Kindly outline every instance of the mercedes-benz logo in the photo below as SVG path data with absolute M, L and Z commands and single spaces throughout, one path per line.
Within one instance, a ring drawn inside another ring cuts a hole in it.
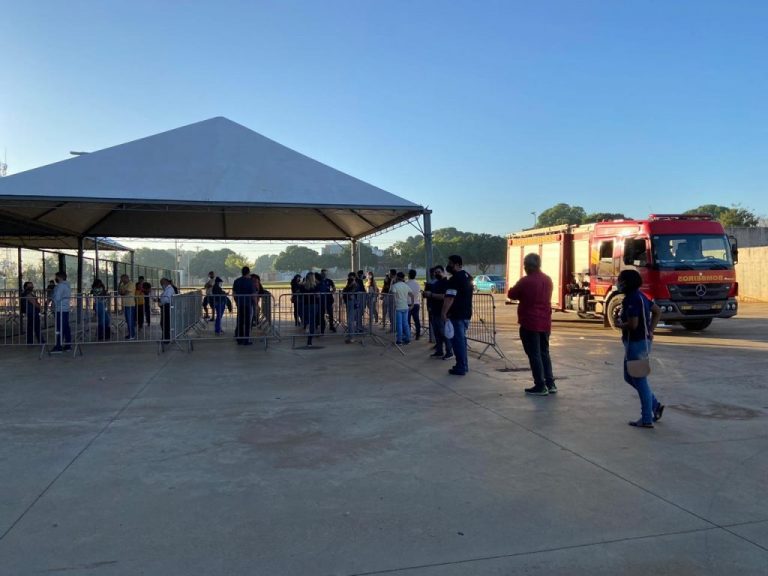
M 698 284 L 695 288 L 695 293 L 697 296 L 701 298 L 705 296 L 707 292 L 707 287 L 703 284 Z

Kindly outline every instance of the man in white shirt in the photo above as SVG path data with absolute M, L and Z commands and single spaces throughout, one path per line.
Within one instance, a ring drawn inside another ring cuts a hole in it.
M 403 272 L 397 272 L 396 277 L 390 288 L 390 293 L 394 295 L 395 318 L 396 340 L 396 344 L 409 344 L 411 337 L 408 316 L 409 306 L 412 300 L 412 295 L 411 290 L 405 281 L 405 277 Z
M 415 340 L 419 340 L 421 331 L 420 313 L 421 291 L 418 282 L 415 280 L 416 276 L 416 270 L 412 269 L 408 272 L 409 280 L 406 282 L 411 292 L 412 297 L 409 306 L 408 320 L 409 328 L 412 319 L 415 328 L 414 333 Z
M 67 281 L 67 276 L 65 271 L 60 271 L 55 274 L 56 285 L 53 291 L 51 299 L 54 306 L 55 314 L 56 338 L 55 346 L 50 353 L 62 353 L 63 351 L 71 349 L 71 333 L 69 321 L 70 304 L 71 296 L 71 289 Z M 62 335 L 64 345 L 62 348 Z
M 162 288 L 162 292 L 160 297 L 161 319 L 161 324 L 163 336 L 163 343 L 170 343 L 170 311 L 172 298 L 176 293 L 169 279 L 163 277 L 160 282 Z

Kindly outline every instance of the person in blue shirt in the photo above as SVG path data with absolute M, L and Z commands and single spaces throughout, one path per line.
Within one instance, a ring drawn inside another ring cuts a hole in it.
M 641 416 L 639 420 L 628 422 L 631 427 L 653 428 L 655 422 L 661 419 L 665 407 L 654 395 L 646 377 L 631 377 L 627 370 L 627 361 L 645 358 L 649 355 L 654 331 L 661 315 L 659 307 L 645 296 L 640 289 L 642 285 L 642 276 L 635 270 L 629 269 L 621 271 L 617 280 L 617 287 L 624 295 L 617 325 L 622 329 L 622 340 L 625 349 L 624 366 L 624 380 L 636 389 L 641 401 Z

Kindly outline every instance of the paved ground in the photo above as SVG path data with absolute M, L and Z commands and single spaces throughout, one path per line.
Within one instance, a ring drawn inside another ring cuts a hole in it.
M 57 574 L 76 575 L 331 575 L 400 574 L 409 576 L 598 574 L 679 575 L 768 574 L 768 399 L 765 376 L 768 341 L 768 305 L 745 306 L 737 319 L 716 322 L 702 335 L 663 328 L 657 342 L 652 385 L 669 409 L 655 430 L 633 430 L 625 422 L 639 415 L 639 402 L 620 376 L 621 349 L 614 334 L 593 323 L 558 318 L 553 335 L 553 352 L 561 392 L 554 397 L 530 398 L 521 393 L 528 380 L 526 371 L 498 371 L 525 365 L 514 335 L 513 307 L 499 306 L 500 341 L 510 360 L 471 360 L 471 374 L 463 378 L 448 376 L 446 363 L 428 359 L 425 341 L 410 344 L 404 357 L 392 349 L 345 344 L 325 338 L 319 350 L 291 350 L 289 345 L 244 348 L 221 342 L 198 345 L 192 355 L 176 351 L 159 357 L 152 346 L 87 349 L 85 358 L 53 357 L 38 361 L 33 350 L 0 350 L 0 574 L 7 575 Z

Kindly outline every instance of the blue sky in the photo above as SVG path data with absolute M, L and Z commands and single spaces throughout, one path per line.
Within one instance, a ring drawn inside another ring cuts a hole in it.
M 387 190 L 434 209 L 433 227 L 453 226 L 465 230 L 503 234 L 531 225 L 532 213 L 562 202 L 581 205 L 588 211 L 621 211 L 633 216 L 680 211 L 706 203 L 739 204 L 768 216 L 768 33 L 768 3 L 752 1 L 439 1 L 266 1 L 230 2 L 0 1 L 0 153 L 6 148 L 10 173 L 63 159 L 71 149 L 94 150 L 218 115 L 226 116 L 290 147 Z

